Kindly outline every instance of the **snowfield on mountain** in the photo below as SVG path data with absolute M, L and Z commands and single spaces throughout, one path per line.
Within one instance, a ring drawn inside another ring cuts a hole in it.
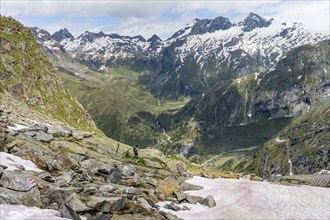
M 205 197 L 212 194 L 216 202 L 216 206 L 212 208 L 198 204 L 195 205 L 187 203 L 183 203 L 177 206 L 186 206 L 192 210 L 180 211 L 174 211 L 169 209 L 161 208 L 161 210 L 170 212 L 183 219 L 263 219 L 271 219 L 330 219 L 330 214 L 329 210 L 330 204 L 330 189 L 328 188 L 305 186 L 289 186 L 281 185 L 265 182 L 259 182 L 247 180 L 225 179 L 209 179 L 201 177 L 195 177 L 186 181 L 187 182 L 196 185 L 202 186 L 203 190 L 191 191 L 185 191 L 191 195 Z M 160 202 L 159 205 L 162 206 L 170 202 Z

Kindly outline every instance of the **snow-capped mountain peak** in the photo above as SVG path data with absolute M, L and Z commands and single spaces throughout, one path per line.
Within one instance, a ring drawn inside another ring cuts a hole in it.
M 192 22 L 188 24 L 183 28 L 176 32 L 170 39 L 180 38 L 185 36 L 192 35 L 200 35 L 206 33 L 212 33 L 219 30 L 226 30 L 232 27 L 233 25 L 228 18 L 222 17 L 223 16 L 219 16 L 213 19 L 199 19 L 197 18 Z
M 258 15 L 254 13 L 250 12 L 248 16 L 242 21 L 241 20 L 238 24 L 238 26 L 242 26 L 242 30 L 246 32 L 249 32 L 255 29 L 256 28 L 262 28 L 271 26 L 272 20 L 267 21 L 267 20 Z
M 71 41 L 75 39 L 73 35 L 65 28 L 63 29 L 62 29 L 56 32 L 52 35 L 52 38 L 56 40 L 58 42 L 60 42 L 66 39 L 67 40 Z

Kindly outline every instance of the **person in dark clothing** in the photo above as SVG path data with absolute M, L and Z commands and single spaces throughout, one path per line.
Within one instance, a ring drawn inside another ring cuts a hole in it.
M 134 159 L 138 159 L 138 145 L 134 145 L 133 148 L 134 155 Z

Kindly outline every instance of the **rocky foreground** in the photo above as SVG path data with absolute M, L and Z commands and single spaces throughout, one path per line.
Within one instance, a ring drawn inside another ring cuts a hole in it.
M 180 192 L 184 190 L 200 189 L 200 187 L 185 183 L 184 180 L 191 175 L 187 170 L 185 163 L 181 160 L 165 157 L 159 150 L 145 149 L 140 150 L 140 159 L 133 159 L 131 147 L 122 144 L 105 137 L 99 137 L 94 134 L 74 128 L 34 111 L 18 101 L 13 99 L 9 102 L 10 96 L 4 95 L 3 100 L 5 104 L 0 105 L 0 142 L 1 146 L 0 159 L 0 189 L 1 219 L 12 219 L 12 212 L 9 216 L 10 205 L 24 205 L 10 207 L 15 210 L 22 210 L 20 219 L 26 212 L 22 207 L 35 207 L 43 209 L 57 210 L 58 217 L 77 219 L 83 218 L 90 219 L 132 219 L 149 217 L 151 219 L 177 219 L 170 213 L 161 211 L 156 203 L 162 201 L 170 201 L 176 203 L 182 200 Z M 208 197 L 204 203 L 208 205 Z

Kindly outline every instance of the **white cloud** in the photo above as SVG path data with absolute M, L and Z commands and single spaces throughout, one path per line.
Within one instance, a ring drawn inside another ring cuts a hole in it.
M 240 1 L 177 1 L 154 1 L 150 0 L 138 1 L 108 1 L 104 0 L 92 1 L 43 1 L 1 0 L 1 14 L 10 15 L 14 17 L 19 17 L 24 24 L 24 18 L 27 19 L 31 17 L 39 18 L 44 20 L 43 28 L 51 32 L 66 26 L 75 36 L 87 30 L 104 31 L 108 33 L 116 33 L 126 35 L 141 35 L 147 38 L 155 33 L 163 38 L 168 37 L 187 23 L 191 22 L 195 18 L 200 16 L 202 10 L 205 17 L 223 16 L 229 17 L 234 23 L 246 17 L 248 13 L 252 11 L 268 18 L 279 19 L 290 22 L 295 21 L 303 23 L 312 29 L 325 32 L 329 32 L 329 20 L 330 0 L 310 1 L 300 0 L 290 1 L 282 1 L 278 0 L 264 1 L 257 0 L 255 1 L 244 0 Z M 50 16 L 60 16 L 64 18 L 59 21 L 53 21 L 46 23 L 48 19 L 42 19 Z M 109 23 L 100 23 L 94 20 L 101 16 L 109 17 Z M 90 18 L 90 22 L 78 22 L 81 17 Z
M 37 16 L 41 17 L 48 16 L 64 15 L 77 16 L 110 16 L 115 18 L 132 17 L 149 17 L 163 12 L 168 6 L 167 2 L 151 1 L 108 1 L 104 0 L 94 1 L 57 1 L 53 0 L 43 1 L 35 1 L 13 0 L 1 0 L 1 13 L 13 16 Z

